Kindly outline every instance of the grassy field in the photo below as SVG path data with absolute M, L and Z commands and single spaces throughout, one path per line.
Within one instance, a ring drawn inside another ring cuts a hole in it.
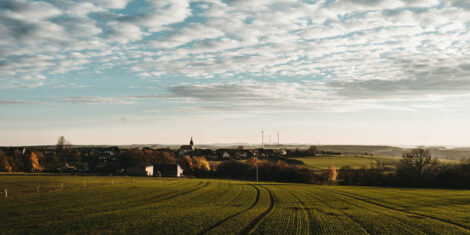
M 328 234 L 470 234 L 470 190 L 408 189 L 368 187 L 320 186 L 313 185 L 219 180 L 122 177 L 58 176 L 42 176 L 0 175 L 1 198 L 0 203 L 0 234 L 49 233 L 91 234 L 104 233 L 201 234 L 309 234 L 313 233 Z M 9 197 L 5 198 L 2 191 L 8 189 Z
M 304 162 L 306 167 L 315 170 L 321 170 L 326 169 L 331 166 L 334 166 L 338 169 L 344 166 L 349 166 L 355 169 L 358 169 L 363 167 L 368 168 L 376 168 L 380 163 L 384 166 L 394 166 L 399 162 L 400 158 L 398 157 L 376 156 L 350 155 L 320 155 L 313 157 L 307 157 L 295 158 Z
M 384 167 L 390 166 L 395 167 L 400 161 L 401 157 L 387 156 L 376 156 L 358 155 L 345 154 L 341 155 L 318 155 L 314 157 L 306 157 L 294 158 L 304 162 L 305 167 L 309 168 L 313 170 L 322 170 L 327 169 L 331 166 L 334 166 L 338 169 L 345 166 L 349 166 L 355 169 L 366 168 L 376 168 L 379 164 Z M 459 163 L 459 160 L 439 159 L 440 162 L 446 164 L 452 164 Z

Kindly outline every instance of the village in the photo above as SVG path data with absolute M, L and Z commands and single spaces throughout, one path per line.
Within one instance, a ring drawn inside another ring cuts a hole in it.
M 247 160 L 253 158 L 290 161 L 287 156 L 303 155 L 311 153 L 311 150 L 307 150 L 276 148 L 251 148 L 247 149 L 241 146 L 222 148 L 197 148 L 192 137 L 187 145 L 182 145 L 178 148 L 154 148 L 150 147 L 134 148 L 124 148 L 116 146 L 97 147 L 95 146 L 75 146 L 64 142 L 53 146 L 17 147 L 0 147 L 0 151 L 5 155 L 9 157 L 12 171 L 34 171 L 81 174 L 123 175 L 138 176 L 169 177 L 180 177 L 184 175 L 185 168 L 189 170 L 187 164 L 181 164 L 186 159 L 202 159 L 212 165 L 229 160 Z

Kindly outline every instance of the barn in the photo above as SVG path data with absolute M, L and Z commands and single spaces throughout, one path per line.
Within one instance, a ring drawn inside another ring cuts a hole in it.
M 154 166 L 152 165 L 144 165 L 140 166 L 137 166 L 131 167 L 127 169 L 127 174 L 133 176 L 152 176 L 154 173 Z
M 183 170 L 179 164 L 158 164 L 153 166 L 153 176 L 160 177 L 181 177 L 183 174 Z

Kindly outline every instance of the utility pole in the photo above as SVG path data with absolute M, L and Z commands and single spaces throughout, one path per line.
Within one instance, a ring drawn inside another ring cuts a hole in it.
M 258 182 L 259 181 L 258 174 L 258 156 L 256 159 L 256 181 Z
M 278 145 L 280 145 L 280 143 L 279 138 L 280 140 L 279 136 L 280 136 L 279 132 L 277 133 Z
M 259 179 L 258 166 L 258 155 L 256 157 L 256 180 L 258 183 Z M 262 149 L 264 149 L 264 131 L 261 131 L 262 137 Z M 259 154 L 261 153 L 257 153 Z
M 271 134 L 269 134 L 269 143 L 271 146 Z
M 262 143 L 261 147 L 264 148 L 264 131 L 261 131 L 262 137 Z

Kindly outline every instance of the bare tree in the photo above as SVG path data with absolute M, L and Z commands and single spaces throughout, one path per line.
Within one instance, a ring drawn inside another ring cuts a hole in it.
M 56 151 L 59 152 L 63 152 L 65 148 L 66 142 L 66 140 L 64 136 L 60 136 L 57 141 L 56 147 Z
M 60 136 L 57 141 L 56 148 L 57 157 L 60 159 L 64 160 L 68 160 L 70 154 L 70 150 L 72 145 L 70 141 L 66 140 L 67 139 L 63 136 Z
M 66 140 L 64 136 L 60 136 L 57 141 L 56 148 L 57 152 L 65 152 L 71 148 L 72 144 L 69 140 Z
M 435 168 L 438 164 L 438 159 L 432 159 L 431 154 L 429 150 L 417 148 L 405 153 L 404 153 L 400 162 L 399 168 L 402 170 L 406 170 L 412 173 L 416 174 L 416 176 L 421 177 L 424 172 L 431 169 Z

